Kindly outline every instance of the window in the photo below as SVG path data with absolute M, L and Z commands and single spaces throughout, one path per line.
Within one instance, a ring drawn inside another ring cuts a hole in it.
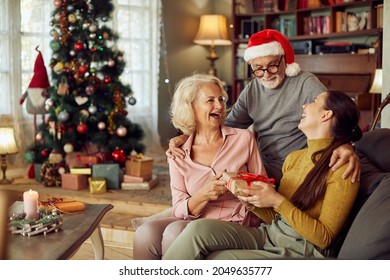
M 54 8 L 53 1 L 41 0 L 1 0 L 0 5 L 0 91 L 1 98 L 0 107 L 0 115 L 13 115 L 13 126 L 21 126 L 20 134 L 31 135 L 27 127 L 32 124 L 32 116 L 25 111 L 25 104 L 19 106 L 19 99 L 28 86 L 32 78 L 34 65 L 37 53 L 34 49 L 38 46 L 42 53 L 50 80 L 51 71 L 49 67 L 52 51 L 48 43 L 53 39 L 50 35 L 50 22 Z M 135 107 L 127 104 L 129 113 L 128 118 L 146 128 L 147 139 L 153 139 L 158 140 L 157 131 L 157 99 L 158 81 L 161 2 L 156 0 L 113 0 L 114 10 L 110 24 L 112 29 L 118 32 L 119 38 L 117 45 L 123 52 L 126 63 L 125 71 L 121 76 L 122 82 L 131 86 L 137 101 Z

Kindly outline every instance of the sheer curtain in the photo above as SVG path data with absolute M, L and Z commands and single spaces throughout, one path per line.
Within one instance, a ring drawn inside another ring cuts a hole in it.
M 50 72 L 49 64 L 52 52 L 49 46 L 51 28 L 49 24 L 54 9 L 53 1 L 41 0 L 1 0 L 0 5 L 0 78 L 0 126 L 9 126 L 14 127 L 20 154 L 9 158 L 11 165 L 24 165 L 23 157 L 25 149 L 34 141 L 33 116 L 26 113 L 25 104 L 19 105 L 19 99 L 30 83 L 37 53 L 34 49 L 38 46 L 42 54 L 50 77 Z M 157 163 L 165 161 L 164 152 L 161 147 L 157 128 L 158 106 L 159 49 L 160 45 L 161 0 L 113 0 L 114 7 L 113 20 L 108 24 L 119 33 L 118 47 L 124 52 L 124 58 L 126 62 L 126 68 L 121 77 L 122 81 L 132 87 L 137 102 L 134 106 L 127 104 L 128 115 L 129 119 L 140 124 L 144 129 L 146 136 L 143 142 L 147 146 L 146 153 L 154 157 Z M 43 121 L 42 116 L 37 116 L 38 124 Z M 92 5 L 97 0 L 91 0 Z

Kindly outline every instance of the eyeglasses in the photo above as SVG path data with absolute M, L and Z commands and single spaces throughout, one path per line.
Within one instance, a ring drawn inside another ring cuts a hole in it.
M 252 71 L 253 74 L 257 77 L 262 77 L 265 73 L 266 70 L 269 74 L 274 74 L 278 72 L 278 69 L 282 60 L 283 56 L 281 56 L 281 57 L 278 64 L 276 65 L 270 65 L 266 68 L 258 68 Z

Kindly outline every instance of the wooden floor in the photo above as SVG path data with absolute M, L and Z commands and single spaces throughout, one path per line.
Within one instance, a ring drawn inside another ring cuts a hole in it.
M 30 189 L 36 190 L 39 194 L 41 200 L 53 197 L 58 197 L 75 200 L 87 203 L 97 203 L 111 204 L 115 207 L 107 213 L 100 224 L 105 246 L 104 260 L 127 260 L 132 259 L 134 229 L 131 222 L 133 218 L 148 216 L 162 211 L 170 207 L 171 203 L 168 168 L 165 166 L 154 167 L 153 173 L 159 178 L 158 184 L 150 190 L 125 191 L 119 190 L 109 190 L 104 194 L 91 194 L 88 189 L 75 191 L 76 190 L 67 190 L 57 187 L 46 187 L 32 179 L 28 179 L 24 176 L 16 175 L 17 171 L 7 171 L 8 178 L 12 178 L 14 183 L 7 185 L 0 185 L 0 188 L 8 191 L 12 200 L 22 200 L 23 192 Z M 95 259 L 91 242 L 89 238 L 73 256 L 70 260 L 91 260 Z

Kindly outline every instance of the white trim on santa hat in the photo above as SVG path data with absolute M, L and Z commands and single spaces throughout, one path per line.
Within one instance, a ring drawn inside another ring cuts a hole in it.
M 270 56 L 277 56 L 284 55 L 285 53 L 283 48 L 281 44 L 277 41 L 274 41 L 260 45 L 250 47 L 245 50 L 244 57 L 245 61 L 247 62 L 252 59 L 259 57 Z

